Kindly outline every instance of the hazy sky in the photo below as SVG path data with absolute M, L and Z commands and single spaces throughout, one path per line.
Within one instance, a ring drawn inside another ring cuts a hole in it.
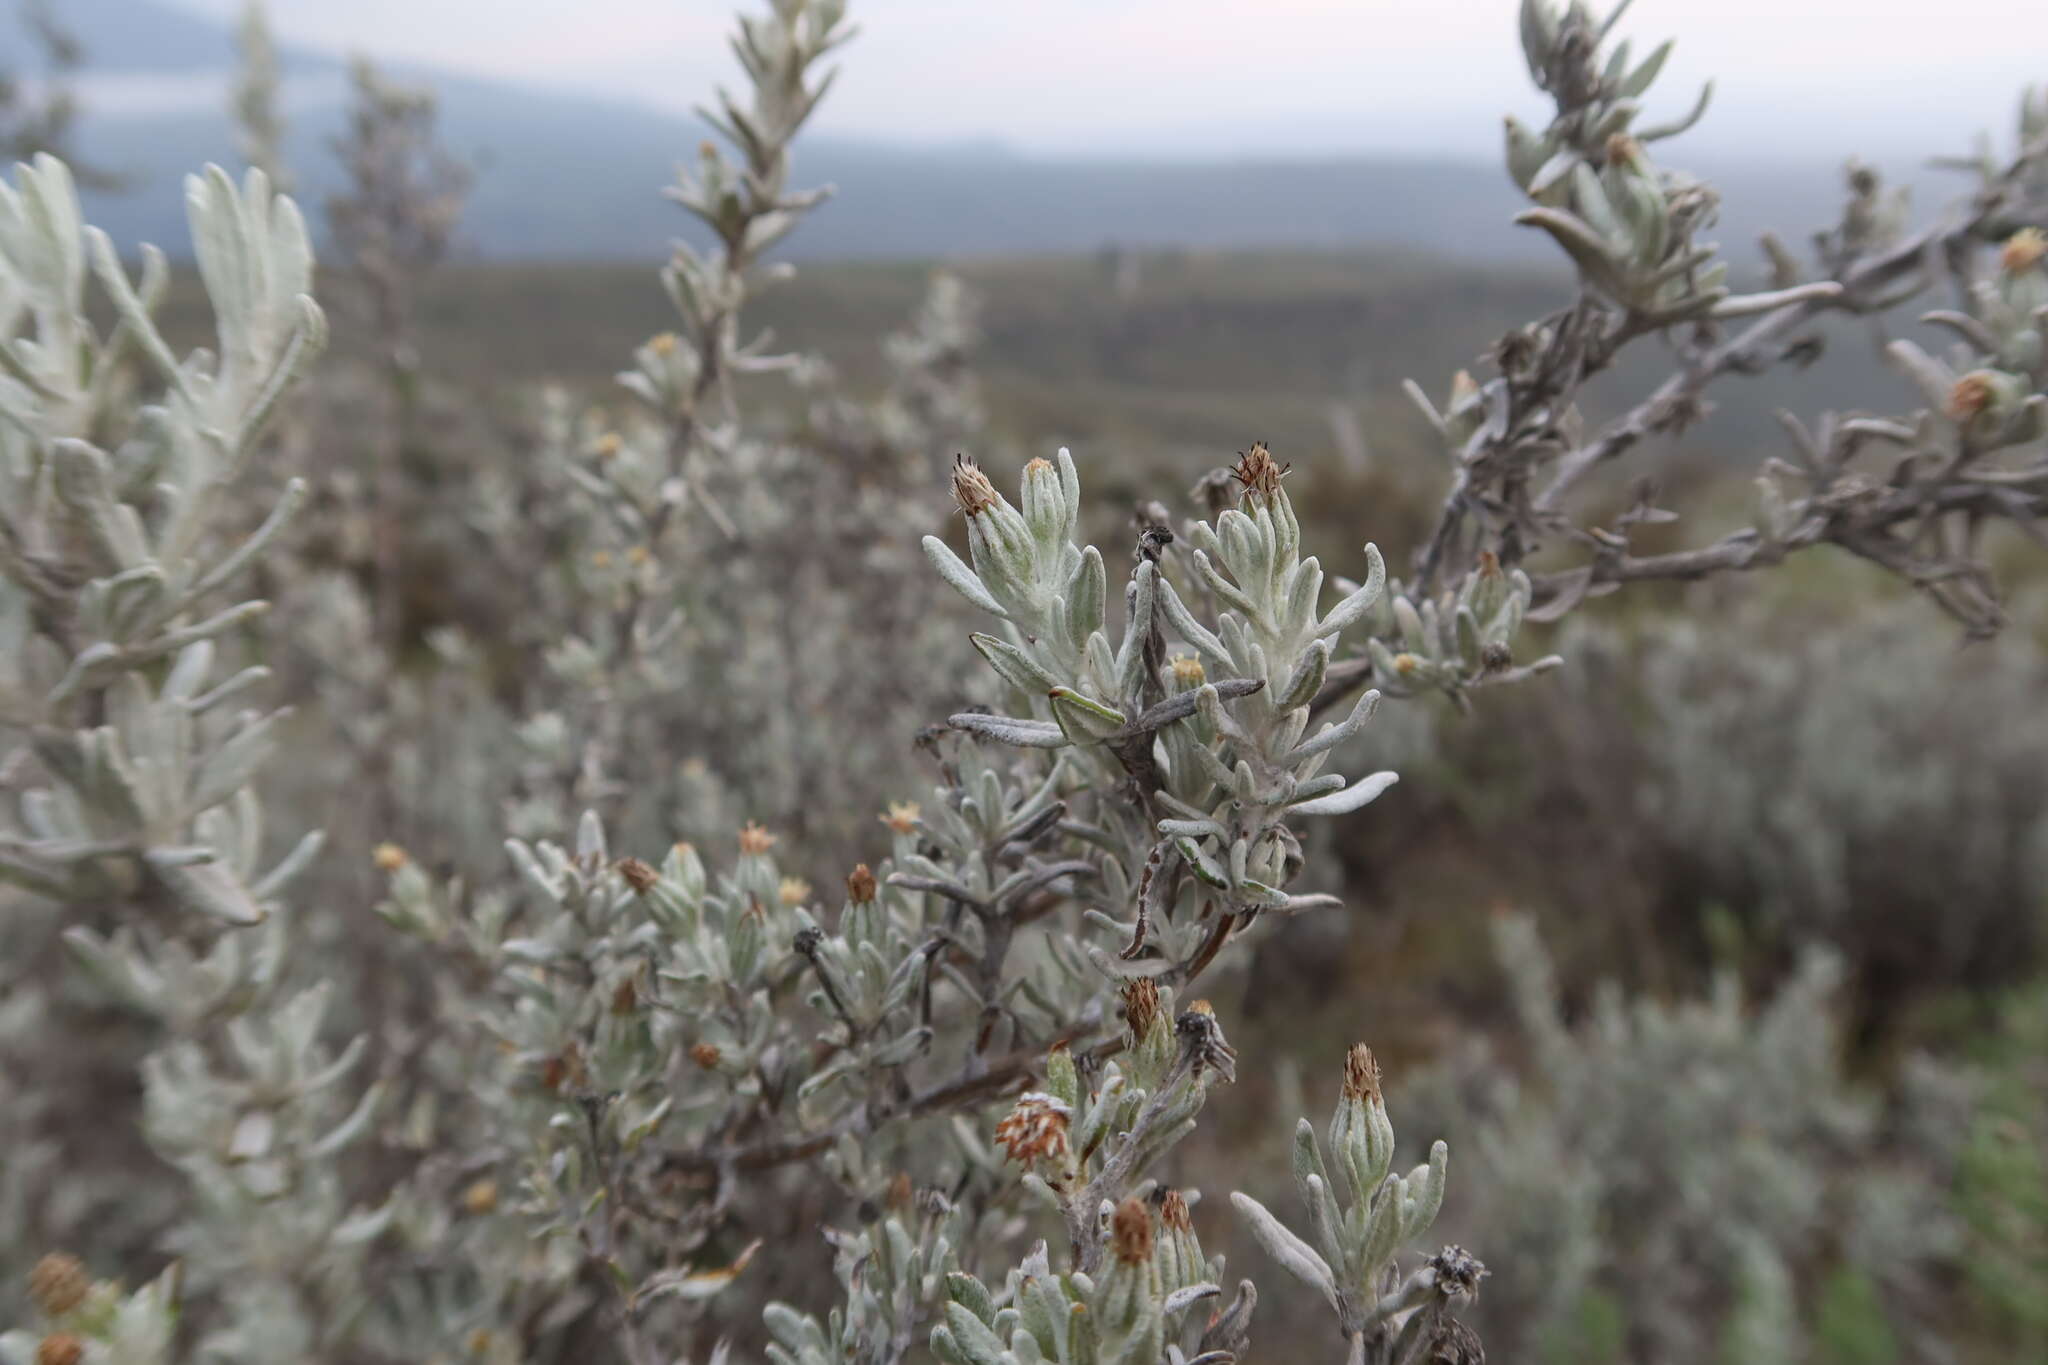
M 861 35 L 844 54 L 846 71 L 819 119 L 820 130 L 909 142 L 996 138 L 1024 152 L 1066 155 L 1142 150 L 1188 156 L 1367 150 L 1493 154 L 1500 112 L 1540 113 L 1515 45 L 1515 0 L 853 0 Z M 1642 52 L 1668 36 L 1679 40 L 1652 109 L 1687 104 L 1701 78 L 1717 77 L 1717 103 L 1692 145 L 1709 153 L 1951 149 L 1986 125 L 2008 139 L 2017 89 L 2048 80 L 2048 0 L 1639 0 L 1620 27 Z M 431 62 L 452 69 L 605 93 L 684 110 L 736 70 L 724 43 L 732 0 L 269 0 L 277 28 L 302 44 Z M 233 14 L 242 0 L 176 0 L 190 8 Z

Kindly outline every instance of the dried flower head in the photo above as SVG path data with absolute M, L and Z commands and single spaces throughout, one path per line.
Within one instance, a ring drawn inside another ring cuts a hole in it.
M 1199 659 L 1188 655 L 1176 655 L 1168 660 L 1168 670 L 1173 686 L 1180 691 L 1191 690 L 1206 684 L 1206 669 Z
M 654 867 L 640 859 L 629 857 L 620 861 L 616 866 L 617 871 L 635 893 L 644 895 L 658 884 L 661 876 Z
M 1357 1043 L 1349 1050 L 1344 1061 L 1343 1094 L 1345 1098 L 1378 1103 L 1382 1097 L 1382 1071 L 1369 1047 L 1363 1043 Z
M 1404 676 L 1411 674 L 1421 665 L 1418 657 L 1411 653 L 1405 651 L 1396 655 L 1393 661 L 1397 672 Z
M 778 885 L 778 898 L 784 907 L 795 907 L 803 904 L 811 897 L 812 887 L 808 881 L 795 877 L 786 877 L 781 879 Z
M 1042 1092 L 1029 1092 L 1020 1097 L 1010 1114 L 1000 1121 L 995 1130 L 995 1141 L 1006 1150 L 1008 1158 L 1028 1167 L 1038 1161 L 1062 1158 L 1069 1152 L 1068 1135 L 1071 1112 L 1068 1106 L 1053 1096 Z
M 674 353 L 678 344 L 678 337 L 672 332 L 663 332 L 654 336 L 648 344 L 654 354 L 665 357 Z
M 1967 422 L 1983 412 L 1995 400 L 1996 392 L 1990 377 L 1984 371 L 1975 371 L 1961 377 L 1952 387 L 1946 407 L 1946 415 L 1958 422 Z
M 2048 237 L 2039 228 L 2028 226 L 2016 231 L 2003 245 L 2000 258 L 2002 267 L 2007 273 L 2018 274 L 2034 268 L 2048 255 Z
M 51 1317 L 60 1317 L 76 1308 L 87 1296 L 91 1288 L 91 1278 L 80 1259 L 66 1253 L 48 1253 L 41 1257 L 32 1268 L 28 1280 L 31 1299 L 42 1312 Z
M 713 1070 L 718 1066 L 722 1055 L 721 1050 L 716 1046 L 707 1042 L 700 1042 L 693 1045 L 689 1050 L 690 1059 L 704 1070 Z
M 372 853 L 373 866 L 379 871 L 387 873 L 395 872 L 404 867 L 409 861 L 409 856 L 404 848 L 394 842 L 384 842 L 377 844 Z
M 623 449 L 623 439 L 618 432 L 607 432 L 598 438 L 592 448 L 592 453 L 599 461 L 608 461 L 616 457 Z
M 1045 474 L 1054 473 L 1054 467 L 1052 462 L 1041 457 L 1034 457 L 1026 463 L 1023 473 L 1026 479 Z
M 1447 1297 L 1464 1297 L 1476 1295 L 1480 1281 L 1490 1273 L 1482 1262 L 1461 1246 L 1448 1244 L 1427 1262 L 1435 1273 L 1437 1292 Z
M 1609 136 L 1605 144 L 1605 159 L 1608 163 L 1634 169 L 1643 153 L 1643 146 L 1638 140 L 1624 133 L 1616 133 Z
M 951 489 L 960 511 L 971 518 L 995 506 L 999 500 L 999 495 L 991 482 L 970 457 L 956 453 L 951 480 Z
M 1191 1214 L 1185 1197 L 1177 1189 L 1166 1187 L 1159 1199 L 1161 1225 L 1171 1231 L 1181 1233 L 1192 1232 Z
M 1157 985 L 1152 979 L 1135 977 L 1125 981 L 1121 988 L 1125 1015 L 1135 1041 L 1142 1041 L 1161 1017 L 1161 1003 Z
M 866 863 L 859 863 L 846 878 L 846 888 L 849 900 L 856 904 L 867 904 L 875 901 L 879 887 L 878 879 Z
M 498 1206 L 499 1192 L 495 1181 L 488 1178 L 482 1178 L 475 1181 L 464 1190 L 461 1203 L 466 1212 L 473 1216 L 483 1216 L 494 1212 Z
M 750 821 L 743 826 L 738 835 L 740 852 L 745 855 L 765 855 L 778 841 L 778 836 L 771 833 L 762 825 Z
M 35 1365 L 77 1365 L 84 1359 L 85 1345 L 82 1339 L 73 1333 L 57 1332 L 44 1337 L 38 1345 L 34 1358 Z
M 1291 464 L 1281 464 L 1275 461 L 1265 441 L 1256 441 L 1249 452 L 1240 452 L 1238 462 L 1232 471 L 1232 477 L 1240 484 L 1242 498 L 1256 493 L 1268 500 L 1278 493 L 1281 481 L 1291 469 Z
M 1220 1025 L 1207 1001 L 1197 1001 L 1175 1020 L 1175 1029 L 1184 1057 L 1191 1062 L 1196 1073 L 1212 1070 L 1227 1083 L 1234 1082 L 1236 1051 L 1226 1040 Z
M 640 1002 L 636 973 L 623 978 L 615 985 L 610 1002 L 611 1013 L 616 1016 L 627 1016 L 636 1012 Z
M 913 833 L 921 820 L 921 807 L 916 802 L 891 802 L 879 819 L 896 833 L 906 835 Z
M 1125 1199 L 1116 1209 L 1111 1219 L 1111 1247 L 1118 1261 L 1127 1266 L 1142 1265 L 1151 1260 L 1155 1244 L 1155 1232 L 1149 1211 L 1141 1200 L 1134 1197 Z

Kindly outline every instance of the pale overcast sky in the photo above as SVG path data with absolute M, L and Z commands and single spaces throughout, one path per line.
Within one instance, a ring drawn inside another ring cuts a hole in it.
M 1540 116 L 1515 45 L 1515 0 L 853 0 L 861 35 L 842 56 L 846 70 L 816 125 L 829 133 L 923 143 L 995 138 L 1023 152 L 1057 155 L 1157 152 L 1186 157 L 1357 151 L 1493 155 L 1501 111 Z M 1639 0 L 1621 25 L 1642 52 L 1668 36 L 1679 39 L 1652 111 L 1686 104 L 1702 78 L 1717 77 L 1716 107 L 1692 142 L 1702 152 L 1925 152 L 1953 147 L 1987 125 L 2009 140 L 2018 88 L 2048 80 L 2048 0 Z M 733 6 L 728 0 L 269 0 L 276 25 L 287 37 L 312 46 L 430 62 L 448 69 L 594 91 L 684 111 L 736 71 L 723 42 Z M 232 15 L 242 0 L 176 0 L 190 8 Z

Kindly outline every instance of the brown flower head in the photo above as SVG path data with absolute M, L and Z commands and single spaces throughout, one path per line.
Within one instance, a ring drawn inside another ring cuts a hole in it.
M 394 842 L 385 842 L 377 844 L 372 853 L 373 864 L 378 871 L 392 873 L 404 867 L 409 862 L 409 856 L 404 848 Z
M 1189 1207 L 1185 1198 L 1178 1190 L 1169 1187 L 1164 1190 L 1160 1200 L 1160 1223 L 1169 1230 L 1180 1233 L 1187 1233 L 1193 1231 Z
M 1269 500 L 1278 493 L 1282 479 L 1291 469 L 1291 464 L 1281 464 L 1274 460 L 1265 441 L 1254 442 L 1250 452 L 1240 452 L 1238 462 L 1232 471 L 1232 477 L 1240 484 L 1242 498 L 1256 493 Z
M 628 857 L 620 861 L 616 866 L 617 871 L 635 893 L 644 895 L 659 883 L 659 873 L 653 866 L 640 859 Z
M 485 1216 L 496 1210 L 499 1200 L 499 1190 L 494 1180 L 483 1178 L 475 1181 L 464 1190 L 461 1201 L 466 1212 L 474 1216 Z
M 640 1002 L 636 974 L 623 977 L 616 985 L 613 991 L 610 1004 L 612 1014 L 619 1016 L 632 1015 L 637 1009 Z
M 771 833 L 762 825 L 750 821 L 743 826 L 739 834 L 739 846 L 742 854 L 751 855 L 765 855 L 778 841 L 778 836 Z
M 890 802 L 887 809 L 878 819 L 896 833 L 908 835 L 914 832 L 921 819 L 921 807 L 915 802 Z
M 2020 229 L 2007 239 L 2001 250 L 2001 265 L 2006 273 L 2017 274 L 2035 268 L 2048 253 L 2048 237 L 2038 228 L 2030 226 Z
M 1980 370 L 1962 376 L 1952 387 L 1946 408 L 1946 415 L 1958 422 L 1968 422 L 1989 407 L 1996 397 L 1995 389 L 1988 375 Z
M 28 1282 L 30 1295 L 37 1307 L 48 1316 L 59 1317 L 73 1310 L 87 1297 L 92 1284 L 91 1277 L 79 1259 L 66 1253 L 49 1253 L 41 1257 L 31 1269 Z
M 1037 1161 L 1063 1158 L 1069 1151 L 1068 1135 L 1071 1112 L 1068 1106 L 1052 1096 L 1041 1092 L 1029 1092 L 1020 1097 L 1012 1111 L 996 1126 L 995 1139 L 1006 1151 L 1008 1158 L 1029 1167 Z
M 1609 163 L 1631 169 L 1636 165 L 1643 152 L 1642 143 L 1623 132 L 1609 135 L 1605 145 L 1605 160 Z
M 1141 1200 L 1134 1197 L 1125 1199 L 1116 1209 L 1111 1221 L 1111 1245 L 1117 1260 L 1127 1266 L 1143 1265 L 1152 1258 L 1155 1242 L 1155 1231 L 1149 1211 Z
M 707 1042 L 699 1042 L 689 1049 L 690 1058 L 701 1068 L 705 1070 L 715 1069 L 721 1060 L 721 1050 L 716 1046 Z
M 1343 1094 L 1344 1098 L 1376 1102 L 1381 1100 L 1382 1071 L 1367 1044 L 1359 1043 L 1349 1049 L 1344 1062 Z
M 866 863 L 859 863 L 846 878 L 846 888 L 849 900 L 856 904 L 867 904 L 874 901 L 878 893 L 879 883 L 874 873 Z
M 951 479 L 951 489 L 959 510 L 971 519 L 995 506 L 999 500 L 999 495 L 991 482 L 970 457 L 956 453 Z
M 38 1345 L 34 1359 L 35 1365 L 77 1365 L 84 1359 L 85 1345 L 81 1338 L 69 1332 L 57 1332 L 44 1337 Z
M 1161 1004 L 1157 984 L 1149 978 L 1130 978 L 1120 987 L 1125 1013 L 1134 1040 L 1142 1041 L 1161 1016 Z

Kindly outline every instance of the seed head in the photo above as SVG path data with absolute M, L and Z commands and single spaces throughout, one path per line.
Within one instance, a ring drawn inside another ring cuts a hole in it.
M 856 904 L 867 904 L 874 901 L 878 893 L 878 879 L 866 863 L 859 863 L 846 878 L 846 887 L 849 900 Z
M 661 876 L 654 867 L 640 859 L 628 857 L 618 863 L 615 868 L 636 894 L 644 895 L 658 884 Z
M 1020 1097 L 1012 1111 L 995 1127 L 995 1141 L 1006 1150 L 1008 1158 L 1029 1167 L 1036 1162 L 1064 1157 L 1069 1151 L 1068 1135 L 1071 1112 L 1066 1104 L 1044 1092 L 1030 1092 Z
M 463 1208 L 472 1216 L 483 1216 L 494 1212 L 498 1206 L 499 1192 L 495 1181 L 485 1178 L 474 1181 L 464 1191 L 462 1197 Z
M 891 802 L 880 820 L 898 834 L 908 835 L 914 832 L 921 819 L 921 807 L 915 802 Z
M 2001 251 L 2001 265 L 2006 273 L 2017 275 L 2033 268 L 2048 254 L 2048 237 L 2038 228 L 2030 226 L 2022 228 L 2006 240 Z
M 1265 442 L 1254 442 L 1250 452 L 1239 452 L 1239 460 L 1231 474 L 1240 486 L 1242 499 L 1256 493 L 1269 500 L 1279 492 L 1281 480 L 1291 470 L 1291 464 L 1280 464 L 1274 460 Z
M 1118 1261 L 1128 1267 L 1148 1263 L 1154 1253 L 1155 1232 L 1149 1211 L 1141 1200 L 1134 1197 L 1125 1200 L 1117 1207 L 1112 1217 L 1111 1236 L 1112 1249 Z
M 993 485 L 971 458 L 957 453 L 951 477 L 952 492 L 960 511 L 971 519 L 998 504 L 999 496 Z
M 31 1269 L 28 1282 L 31 1299 L 42 1312 L 51 1317 L 60 1317 L 76 1308 L 87 1296 L 91 1288 L 91 1278 L 80 1259 L 66 1253 L 48 1253 L 41 1257 Z
M 689 1054 L 693 1062 L 705 1070 L 714 1070 L 722 1058 L 721 1050 L 716 1046 L 707 1042 L 700 1042 L 690 1047 Z
M 409 856 L 404 848 L 394 842 L 382 842 L 373 849 L 372 858 L 373 864 L 378 871 L 392 873 L 404 867 L 409 862 Z
M 1344 1065 L 1343 1092 L 1344 1098 L 1374 1102 L 1381 1101 L 1382 1071 L 1367 1044 L 1358 1043 L 1347 1052 Z
M 744 825 L 739 833 L 739 846 L 742 854 L 751 855 L 765 855 L 778 841 L 778 836 L 771 833 L 762 825 L 750 821 Z
M 35 1365 L 77 1365 L 84 1359 L 85 1347 L 81 1338 L 69 1332 L 57 1332 L 44 1337 L 38 1345 L 34 1358 Z

